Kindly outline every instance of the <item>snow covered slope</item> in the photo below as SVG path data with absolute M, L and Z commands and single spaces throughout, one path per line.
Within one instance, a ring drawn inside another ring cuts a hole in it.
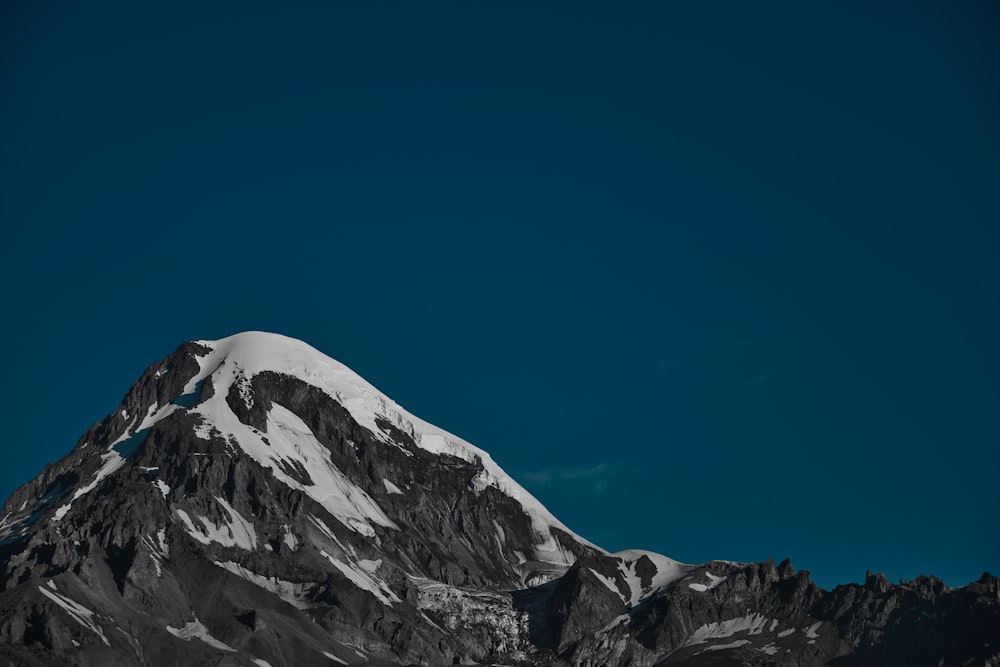
M 211 351 L 198 359 L 201 370 L 185 387 L 184 394 L 193 394 L 205 379 L 211 377 L 214 389 L 213 396 L 196 407 L 194 412 L 204 417 L 204 434 L 213 429 L 235 442 L 261 464 L 272 469 L 277 477 L 290 486 L 300 486 L 283 471 L 278 461 L 300 462 L 311 474 L 316 484 L 302 488 L 339 518 L 344 517 L 355 529 L 364 530 L 373 523 L 392 527 L 392 522 L 364 492 L 354 488 L 325 459 L 322 447 L 296 416 L 280 406 L 271 410 L 270 419 L 276 428 L 267 428 L 267 436 L 240 421 L 225 400 L 234 385 L 246 401 L 252 401 L 248 382 L 253 376 L 265 371 L 291 376 L 320 389 L 347 409 L 356 422 L 387 444 L 395 444 L 391 434 L 379 422 L 386 422 L 411 436 L 418 446 L 432 453 L 454 456 L 481 467 L 473 482 L 478 490 L 491 486 L 518 501 L 530 517 L 538 538 L 534 556 L 539 561 L 568 566 L 576 560 L 551 533 L 555 527 L 582 543 L 598 548 L 572 532 L 528 492 L 501 469 L 487 453 L 462 439 L 411 414 L 346 366 L 301 341 L 276 334 L 261 332 L 246 332 L 215 341 L 196 341 Z
M 247 332 L 216 341 L 188 342 L 144 372 L 109 416 L 86 431 L 72 452 L 15 493 L 0 514 L 0 613 L 0 663 L 5 640 L 30 645 L 38 635 L 50 649 L 86 665 L 132 664 L 144 647 L 159 647 L 164 658 L 232 653 L 238 661 L 311 664 L 312 659 L 368 662 L 369 656 L 428 664 L 449 664 L 499 654 L 518 656 L 532 650 L 526 615 L 514 608 L 508 592 L 560 577 L 580 558 L 605 553 L 569 530 L 478 447 L 412 415 L 347 367 L 302 342 L 275 334 Z M 32 621 L 34 605 L 42 605 L 44 621 Z
M 997 583 L 989 574 L 963 592 L 927 578 L 895 587 L 877 576 L 827 594 L 786 563 L 743 564 L 719 561 L 692 567 L 648 551 L 632 550 L 609 554 L 574 534 L 477 447 L 410 414 L 347 367 L 295 339 L 252 331 L 216 341 L 188 342 L 143 373 L 113 412 L 85 432 L 73 450 L 14 493 L 0 512 L 0 664 L 76 664 L 87 667 L 145 664 L 379 664 L 651 665 L 725 657 L 730 663 L 817 667 L 857 650 L 860 660 L 843 664 L 868 667 L 901 650 L 950 665 L 995 658 Z

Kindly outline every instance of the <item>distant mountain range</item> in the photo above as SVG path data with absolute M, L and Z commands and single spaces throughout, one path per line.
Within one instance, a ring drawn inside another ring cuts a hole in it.
M 302 342 L 273 334 L 250 332 L 215 341 L 188 342 L 144 372 L 113 413 L 87 430 L 70 453 L 11 495 L 0 514 L 0 665 L 271 665 L 675 665 L 1000 666 L 1000 587 L 990 574 L 953 590 L 931 576 L 893 585 L 880 575 L 827 592 L 786 562 L 684 564 L 646 550 L 609 553 L 574 534 L 480 449 L 410 414 L 349 369 Z

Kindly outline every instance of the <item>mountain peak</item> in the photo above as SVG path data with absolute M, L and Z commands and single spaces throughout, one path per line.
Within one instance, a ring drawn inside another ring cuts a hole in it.
M 480 448 L 414 416 L 344 365 L 300 341 L 277 334 L 246 332 L 218 340 L 189 342 L 146 370 L 108 417 L 88 429 L 73 450 L 11 496 L 0 514 L 0 656 L 19 664 L 131 665 L 136 664 L 585 664 L 660 664 L 667 659 L 694 660 L 705 651 L 738 664 L 759 664 L 762 654 L 777 665 L 818 665 L 840 656 L 861 656 L 847 665 L 883 664 L 895 649 L 921 656 L 990 659 L 998 601 L 995 578 L 952 591 L 931 580 L 910 585 L 847 586 L 828 593 L 786 565 L 722 562 L 686 565 L 652 552 L 632 550 L 609 554 L 569 531 Z
M 212 380 L 214 395 L 193 410 L 204 418 L 203 428 L 215 428 L 229 438 L 234 438 L 263 465 L 274 453 L 273 443 L 264 446 L 261 435 L 235 417 L 228 396 L 235 390 L 248 409 L 252 400 L 251 382 L 254 377 L 264 373 L 273 373 L 293 378 L 322 391 L 348 411 L 353 419 L 385 444 L 406 449 L 398 441 L 401 432 L 420 448 L 433 454 L 454 456 L 472 464 L 479 470 L 472 482 L 477 490 L 490 486 L 515 499 L 531 517 L 535 530 L 541 539 L 535 551 L 538 560 L 569 566 L 575 559 L 552 534 L 553 527 L 594 549 L 599 548 L 576 535 L 557 519 L 535 498 L 501 469 L 488 453 L 460 438 L 411 414 L 348 367 L 299 340 L 278 334 L 253 331 L 236 334 L 216 341 L 201 340 L 194 343 L 208 350 L 197 358 L 201 370 L 185 384 L 184 394 L 192 394 L 207 378 Z M 308 432 L 292 415 L 281 408 L 272 420 L 279 433 Z M 303 447 L 290 443 L 292 448 L 279 455 L 295 459 L 293 451 L 303 451 Z M 306 469 L 321 462 L 314 460 L 301 460 Z M 328 487 L 316 493 L 328 493 Z

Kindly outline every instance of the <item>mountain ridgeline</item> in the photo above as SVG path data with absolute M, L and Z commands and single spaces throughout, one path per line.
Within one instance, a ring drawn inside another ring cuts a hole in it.
M 683 564 L 656 553 L 636 550 L 610 553 L 572 533 L 479 448 L 410 414 L 346 367 L 301 342 L 274 334 L 244 333 L 217 341 L 189 342 L 146 370 L 113 413 L 87 430 L 71 452 L 11 495 L 0 514 L 0 666 L 5 665 L 433 665 L 838 665 L 1000 665 L 1000 587 L 991 574 L 956 590 L 929 576 L 893 585 L 880 575 L 827 592 L 786 562 Z

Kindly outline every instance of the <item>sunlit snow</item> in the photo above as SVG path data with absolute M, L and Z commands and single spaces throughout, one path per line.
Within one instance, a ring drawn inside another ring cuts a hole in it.
M 732 642 L 723 644 L 717 644 L 707 647 L 706 651 L 712 651 L 723 650 L 733 648 L 737 648 L 745 645 L 751 643 L 750 640 L 737 640 Z
M 762 634 L 770 619 L 760 614 L 755 613 L 745 616 L 706 624 L 699 627 L 687 640 L 685 644 L 690 646 L 705 643 L 708 639 L 727 638 L 739 632 L 746 632 L 750 635 Z
M 687 565 L 651 551 L 633 549 L 618 552 L 610 555 L 621 559 L 619 570 L 623 576 L 630 591 L 629 599 L 624 600 L 627 606 L 631 607 L 661 591 L 696 567 Z M 644 555 L 656 566 L 656 572 L 653 576 L 650 584 L 644 587 L 637 571 L 638 562 Z
M 204 544 L 216 542 L 229 547 L 237 547 L 250 551 L 255 551 L 257 544 L 257 539 L 253 524 L 246 520 L 224 499 L 216 496 L 215 499 L 229 516 L 229 522 L 216 523 L 210 519 L 198 515 L 194 515 L 202 524 L 201 528 L 196 527 L 193 521 L 186 511 L 179 508 L 174 510 L 183 522 L 188 533 L 196 540 Z
M 142 544 L 146 547 L 150 554 L 154 564 L 158 577 L 162 577 L 162 567 L 163 561 L 169 557 L 169 548 L 166 542 L 165 530 L 161 529 L 157 532 L 156 541 L 148 534 L 141 537 Z
M 297 550 L 298 541 L 291 531 L 290 527 L 287 524 L 282 526 L 283 533 L 282 540 L 289 549 L 293 551 Z
M 432 452 L 452 455 L 477 464 L 481 469 L 474 481 L 475 488 L 495 487 L 518 501 L 531 519 L 538 540 L 535 556 L 538 560 L 570 565 L 576 558 L 563 549 L 552 533 L 554 527 L 587 544 L 556 519 L 532 496 L 511 478 L 483 451 L 467 442 L 412 415 L 345 366 L 302 342 L 275 334 L 247 332 L 216 341 L 197 341 L 211 350 L 198 360 L 202 370 L 188 382 L 184 392 L 193 392 L 198 383 L 211 375 L 215 390 L 211 398 L 192 408 L 206 420 L 199 433 L 206 436 L 214 426 L 228 442 L 230 434 L 258 462 L 271 468 L 282 482 L 312 495 L 334 515 L 352 528 L 363 532 L 373 524 L 394 528 L 392 523 L 360 488 L 344 482 L 343 476 L 325 460 L 325 451 L 302 421 L 284 407 L 275 405 L 269 416 L 267 437 L 273 448 L 269 448 L 255 431 L 239 421 L 224 399 L 234 384 L 244 390 L 246 378 L 263 371 L 287 374 L 321 389 L 344 406 L 356 421 L 389 446 L 397 446 L 391 438 L 378 427 L 377 420 L 384 420 L 411 436 L 418 446 Z M 278 457 L 302 462 L 315 482 L 314 486 L 303 485 L 278 470 Z
M 129 427 L 115 440 L 108 446 L 107 451 L 101 454 L 103 463 L 93 479 L 86 485 L 77 489 L 69 502 L 59 507 L 52 518 L 52 521 L 59 521 L 65 517 L 74 502 L 82 496 L 93 490 L 103 479 L 117 471 L 124 465 L 126 458 L 115 448 L 141 432 L 149 429 L 159 421 L 173 413 L 179 406 L 172 404 L 159 408 L 155 402 L 150 407 L 141 423 L 137 427 L 134 425 Z M 127 419 L 127 414 L 123 410 L 123 414 Z
M 382 482 L 388 494 L 394 494 L 403 495 L 403 492 L 395 484 L 388 480 L 383 478 Z
M 715 588 L 721 584 L 727 578 L 714 575 L 709 572 L 705 572 L 704 574 L 707 578 L 709 582 L 708 584 L 698 583 L 689 583 L 687 587 L 700 592 L 705 592 Z
M 37 589 L 61 608 L 80 625 L 99 636 L 105 645 L 111 646 L 101 627 L 94 620 L 95 613 L 86 607 L 55 591 L 56 586 L 50 579 L 48 588 L 39 585 Z
M 376 581 L 370 574 L 359 567 L 346 564 L 325 551 L 321 550 L 321 554 L 345 576 L 360 588 L 369 591 L 382 602 L 388 606 L 392 606 L 394 602 L 400 602 L 400 599 L 381 582 Z
M 195 638 L 199 639 L 205 643 L 217 649 L 236 653 L 235 649 L 217 639 L 210 634 L 205 626 L 195 617 L 194 621 L 189 622 L 182 628 L 175 628 L 171 626 L 166 626 L 166 630 L 171 634 L 178 638 L 188 642 Z
M 591 573 L 612 592 L 620 597 L 620 592 L 613 578 L 608 577 L 589 567 Z
M 239 564 L 231 561 L 214 561 L 215 565 L 236 575 L 259 587 L 276 595 L 281 599 L 299 609 L 306 609 L 309 605 L 305 598 L 305 594 L 312 588 L 314 584 L 289 582 L 275 577 L 267 577 L 251 571 Z
M 308 514 L 307 517 L 320 531 L 322 533 L 331 540 L 338 545 L 341 551 L 345 553 L 349 551 L 354 555 L 354 549 L 349 543 L 347 547 L 340 541 L 329 527 L 320 519 L 312 514 Z

